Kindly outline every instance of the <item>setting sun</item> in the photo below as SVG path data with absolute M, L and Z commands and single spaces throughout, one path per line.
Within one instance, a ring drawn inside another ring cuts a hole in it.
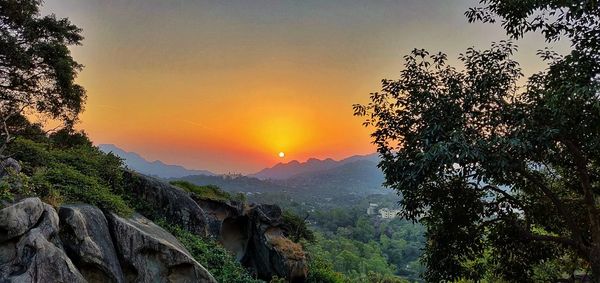
M 281 158 L 284 158 L 285 157 L 285 153 L 283 152 L 279 152 L 278 156 Z

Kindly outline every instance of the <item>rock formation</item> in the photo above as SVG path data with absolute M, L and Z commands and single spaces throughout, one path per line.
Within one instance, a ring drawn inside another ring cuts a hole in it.
M 2 222 L 2 240 L 0 240 L 0 281 L 5 282 L 87 282 L 63 250 L 56 238 L 58 231 L 58 217 L 54 209 L 43 204 L 39 198 L 29 198 L 0 210 L 0 218 Z
M 115 240 L 115 244 L 122 263 L 124 274 L 128 282 L 134 281 L 145 282 L 216 282 L 212 276 L 203 266 L 196 262 L 186 249 L 180 244 L 176 238 L 149 220 L 138 214 L 128 220 L 111 213 L 108 217 L 112 234 Z
M 96 207 L 88 205 L 66 205 L 60 208 L 60 215 L 49 205 L 44 203 L 38 198 L 25 198 L 0 210 L 0 282 L 191 282 L 216 282 L 212 276 L 200 263 L 196 262 L 186 249 L 170 234 L 150 221 L 138 215 L 128 218 L 123 218 L 110 213 L 106 215 Z
M 0 282 L 216 282 L 212 275 L 180 244 L 176 238 L 140 214 L 125 218 L 101 210 L 93 206 L 84 204 L 70 204 L 60 207 L 59 212 L 38 198 L 26 198 L 9 205 L 0 210 Z M 180 189 L 162 181 L 127 171 L 125 175 L 129 192 L 148 208 L 149 217 L 159 216 L 200 236 L 211 236 L 217 239 L 259 278 L 269 281 L 273 276 L 284 277 L 291 282 L 304 282 L 307 275 L 307 264 L 302 247 L 286 238 L 281 209 L 273 205 L 249 205 L 240 202 L 203 198 Z
M 160 180 L 127 170 L 124 174 L 124 178 L 127 183 L 128 190 L 140 200 L 151 206 L 155 214 L 165 217 L 168 222 L 176 224 L 197 235 L 203 236 L 207 236 L 207 226 L 205 213 L 189 196 L 187 192 Z
M 274 276 L 287 278 L 291 282 L 304 282 L 307 275 L 307 263 L 302 247 L 285 237 L 285 230 L 282 220 L 282 210 L 276 205 L 252 205 L 245 207 L 244 203 L 234 201 L 203 198 L 180 189 L 153 178 L 134 173 L 128 177 L 136 181 L 135 183 L 144 185 L 131 191 L 135 197 L 146 199 L 148 195 L 160 196 L 151 203 L 152 209 L 166 209 L 165 213 L 173 216 L 178 212 L 169 212 L 172 203 L 181 202 L 186 207 L 194 207 L 190 202 L 194 202 L 202 211 L 205 220 L 207 232 L 222 243 L 224 247 L 231 251 L 240 262 L 260 278 L 268 281 Z M 172 195 L 177 197 L 176 201 L 169 199 Z M 178 211 L 183 208 L 173 208 Z

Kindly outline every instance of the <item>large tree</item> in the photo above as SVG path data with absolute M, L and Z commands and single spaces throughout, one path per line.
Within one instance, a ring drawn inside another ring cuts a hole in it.
M 0 0 L 0 126 L 2 130 L 0 134 L 0 155 L 12 138 L 11 132 L 15 130 L 11 126 L 10 120 L 19 120 L 18 116 L 35 117 L 45 119 L 51 119 L 62 122 L 67 126 L 72 126 L 82 109 L 85 99 L 85 90 L 73 81 L 81 67 L 71 56 L 68 46 L 78 44 L 82 41 L 81 30 L 66 19 L 60 19 L 53 15 L 41 16 L 40 11 L 42 0 Z
M 405 58 L 406 62 L 398 80 L 383 80 L 382 91 L 371 94 L 369 105 L 355 105 L 355 114 L 366 117 L 366 125 L 374 126 L 373 139 L 382 158 L 380 165 L 386 177 L 386 184 L 401 193 L 403 213 L 408 219 L 419 220 L 427 226 L 427 244 L 423 260 L 427 266 L 426 279 L 435 282 L 462 278 L 481 279 L 486 272 L 511 281 L 533 280 L 535 266 L 555 260 L 568 260 L 580 264 L 577 268 L 592 271 L 595 282 L 600 282 L 600 99 L 599 10 L 598 1 L 561 1 L 481 0 L 481 6 L 465 12 L 470 21 L 494 22 L 500 20 L 510 37 L 517 39 L 529 32 L 541 31 L 548 41 L 563 39 L 572 41 L 572 51 L 563 57 L 546 50 L 538 52 L 549 63 L 547 69 L 528 78 L 525 84 L 520 84 L 523 78 L 518 63 L 510 58 L 517 48 L 510 42 L 495 43 L 487 50 L 469 49 L 459 57 L 464 66 L 459 70 L 447 65 L 444 53 L 430 55 L 426 50 L 415 50 Z

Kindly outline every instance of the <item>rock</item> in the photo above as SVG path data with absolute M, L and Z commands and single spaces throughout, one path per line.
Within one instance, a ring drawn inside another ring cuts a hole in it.
M 57 243 L 61 242 L 57 238 L 58 230 L 58 216 L 55 210 L 49 205 L 43 205 L 40 201 L 39 203 L 43 210 L 36 226 L 32 228 L 20 237 L 11 239 L 0 244 L 0 282 L 87 282 L 80 273 L 66 254 Z M 27 201 L 30 202 L 30 198 L 19 203 Z
M 107 215 L 110 230 L 118 253 L 125 278 L 127 282 L 217 282 L 203 266 L 196 262 L 186 249 L 178 242 L 176 238 L 149 220 L 138 214 L 129 219 L 125 219 L 111 213 Z
M 129 190 L 133 195 L 151 206 L 146 213 L 152 213 L 153 210 L 155 214 L 165 217 L 170 222 L 176 224 L 197 235 L 202 236 L 207 236 L 207 220 L 204 211 L 190 198 L 189 194 L 181 189 L 160 180 L 133 172 L 125 172 L 124 178 L 128 185 Z
M 20 163 L 16 160 L 12 158 L 8 158 L 3 160 L 0 162 L 0 178 L 6 176 L 9 172 L 9 170 L 13 172 L 14 173 L 18 173 L 22 170 Z
M 305 282 L 308 270 L 305 254 L 300 245 L 289 240 L 284 234 L 285 229 L 283 225 L 281 209 L 275 205 L 258 205 L 250 208 L 247 213 L 251 226 L 250 235 L 250 242 L 242 263 L 255 271 L 259 278 L 267 280 L 274 275 L 287 278 L 291 282 Z
M 0 243 L 21 235 L 22 235 L 35 225 L 45 209 L 40 199 L 36 197 L 37 198 L 27 198 L 11 205 L 0 210 Z
M 63 205 L 59 210 L 60 226 L 60 237 L 63 242 L 64 248 L 67 254 L 78 268 L 84 278 L 90 282 L 114 282 L 119 283 L 124 282 L 124 279 L 118 257 L 111 238 L 107 220 L 101 210 L 91 205 L 79 204 Z
M 161 215 L 165 215 L 168 221 L 179 225 L 191 232 L 200 235 L 207 232 L 221 242 L 225 248 L 234 253 L 236 257 L 243 265 L 252 269 L 260 278 L 268 281 L 273 276 L 284 277 L 293 282 L 304 282 L 307 275 L 307 266 L 306 259 L 301 247 L 284 236 L 285 228 L 283 224 L 281 208 L 274 205 L 262 205 L 247 207 L 240 202 L 210 199 L 191 194 L 157 179 L 131 172 L 127 172 L 125 178 L 133 195 L 146 202 Z
M 255 205 L 246 209 L 243 203 L 232 201 L 216 200 L 198 197 L 192 194 L 192 197 L 206 213 L 209 225 L 209 232 L 221 242 L 225 248 L 234 253 L 237 259 L 245 266 L 250 268 L 260 279 L 269 280 L 274 276 L 284 277 L 293 282 L 305 282 L 307 275 L 307 261 L 301 246 L 285 237 L 285 229 L 282 219 L 282 212 L 279 206 L 273 205 Z
M 192 195 L 192 197 L 200 206 L 205 211 L 208 222 L 209 234 L 219 240 L 224 247 L 233 253 L 239 262 L 244 257 L 250 236 L 249 231 L 250 223 L 248 219 L 244 214 L 244 204 L 240 202 L 232 201 L 217 200 L 202 198 Z

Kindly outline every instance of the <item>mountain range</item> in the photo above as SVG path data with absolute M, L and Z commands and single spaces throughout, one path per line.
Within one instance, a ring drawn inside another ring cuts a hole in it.
M 112 144 L 100 144 L 98 146 L 100 150 L 106 153 L 110 152 L 123 159 L 127 167 L 140 173 L 151 176 L 155 176 L 161 178 L 178 178 L 191 175 L 216 175 L 208 170 L 193 170 L 177 165 L 166 164 L 160 160 L 152 161 L 148 161 L 138 154 L 134 152 L 128 152 Z
M 300 162 L 295 160 L 287 163 L 279 163 L 270 168 L 266 168 L 256 173 L 247 176 L 263 179 L 283 180 L 292 178 L 298 176 L 312 173 L 321 172 L 333 169 L 337 167 L 357 161 L 372 161 L 373 163 L 377 163 L 379 159 L 377 154 L 371 154 L 369 155 L 358 155 L 337 161 L 330 158 L 322 160 L 311 158 L 304 162 Z
M 383 193 L 382 186 L 385 177 L 377 166 L 379 159 L 378 154 L 358 155 L 337 161 L 329 158 L 323 160 L 312 158 L 305 162 L 293 161 L 285 163 L 279 163 L 272 167 L 264 169 L 256 173 L 247 175 L 218 175 L 206 170 L 192 170 L 176 165 L 168 165 L 159 160 L 150 162 L 136 153 L 123 150 L 114 145 L 104 144 L 98 147 L 103 151 L 112 153 L 124 159 L 125 164 L 130 168 L 143 174 L 156 176 L 164 179 L 175 180 L 185 180 L 198 185 L 216 185 L 227 191 L 234 192 L 257 193 L 277 193 L 284 192 L 295 195 L 322 197 L 335 197 L 341 194 L 364 195 Z

